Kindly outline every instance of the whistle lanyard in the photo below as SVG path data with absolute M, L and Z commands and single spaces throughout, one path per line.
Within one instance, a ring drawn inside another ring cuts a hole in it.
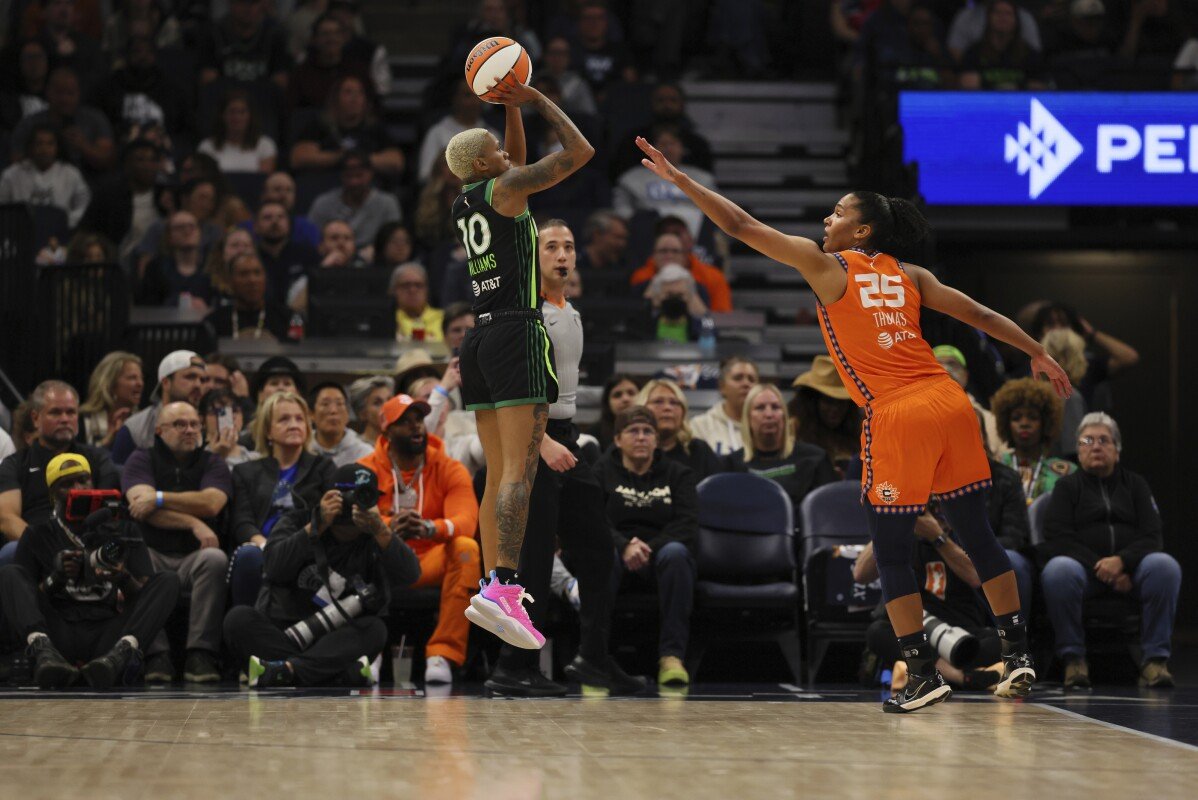
M 1030 505 L 1033 500 L 1033 493 L 1038 482 L 1044 460 L 1043 456 L 1039 457 L 1033 470 L 1029 467 L 1030 476 L 1028 480 L 1023 480 L 1023 470 L 1018 463 L 1018 455 L 1011 454 L 1012 466 L 1020 472 L 1026 502 Z

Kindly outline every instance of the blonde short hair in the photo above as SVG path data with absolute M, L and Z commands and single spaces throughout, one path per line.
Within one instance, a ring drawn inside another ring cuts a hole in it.
M 490 132 L 483 128 L 474 128 L 458 133 L 452 137 L 445 151 L 445 157 L 451 171 L 459 179 L 465 181 L 474 175 L 474 168 L 473 163 L 481 154 Z
M 1069 328 L 1057 328 L 1046 332 L 1041 341 L 1042 345 L 1064 370 L 1073 384 L 1077 385 L 1084 377 L 1088 368 L 1088 364 L 1085 354 L 1085 340 L 1077 333 Z
M 682 411 L 680 427 L 676 435 L 677 440 L 688 455 L 690 451 L 690 444 L 694 437 L 693 433 L 688 423 L 689 405 L 686 395 L 677 382 L 670 379 L 651 379 L 639 391 L 634 401 L 634 405 L 643 406 L 652 410 L 649 404 L 649 398 L 656 389 L 663 388 L 671 392 L 681 404 Z
M 789 458 L 795 448 L 795 431 L 791 423 L 786 401 L 780 388 L 773 384 L 768 382 L 756 384 L 752 387 L 745 398 L 740 424 L 743 446 L 743 456 L 746 463 L 752 460 L 756 454 L 750 424 L 751 408 L 758 396 L 767 391 L 775 394 L 778 398 L 782 407 L 784 439 L 783 439 L 782 458 Z
M 290 391 L 281 391 L 271 395 L 260 404 L 256 412 L 251 428 L 256 450 L 266 457 L 272 456 L 269 438 L 270 427 L 273 423 L 273 415 L 278 405 L 287 402 L 294 403 L 300 407 L 308 423 L 306 427 L 307 433 L 304 444 L 304 450 L 309 450 L 313 435 L 311 423 L 311 415 L 308 404 L 300 395 Z

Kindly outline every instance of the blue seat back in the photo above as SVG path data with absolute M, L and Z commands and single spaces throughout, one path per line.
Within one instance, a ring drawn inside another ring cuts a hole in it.
M 796 565 L 794 551 L 793 510 L 789 497 L 777 484 L 768 479 L 745 473 L 723 473 L 708 477 L 698 485 L 699 529 L 697 545 L 698 574 L 700 579 L 736 582 L 758 582 L 767 578 L 791 579 Z
M 800 534 L 802 538 L 802 561 L 805 565 L 813 553 L 842 544 L 863 544 L 870 541 L 867 512 L 861 504 L 861 490 L 859 481 L 847 480 L 822 486 L 809 493 L 802 502 L 800 512 Z

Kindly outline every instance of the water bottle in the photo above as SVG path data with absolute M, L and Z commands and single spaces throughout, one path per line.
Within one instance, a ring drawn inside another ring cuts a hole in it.
M 295 312 L 290 319 L 288 333 L 288 338 L 296 342 L 302 341 L 304 334 L 304 321 L 301 313 Z
M 705 356 L 714 356 L 716 349 L 716 326 L 713 318 L 709 315 L 705 315 L 701 321 L 698 342 L 699 348 Z

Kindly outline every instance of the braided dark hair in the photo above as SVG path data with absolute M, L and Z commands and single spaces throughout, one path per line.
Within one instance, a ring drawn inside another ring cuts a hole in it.
M 887 252 L 917 244 L 929 235 L 930 225 L 915 204 L 902 198 L 894 197 L 888 198 L 875 192 L 857 191 L 852 194 L 856 201 L 860 222 L 871 226 L 872 232 L 869 238 L 869 246 L 876 250 Z

